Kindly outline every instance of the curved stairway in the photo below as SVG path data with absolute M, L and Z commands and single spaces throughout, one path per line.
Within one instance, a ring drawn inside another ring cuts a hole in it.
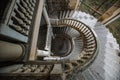
M 69 10 L 65 11 L 61 11 L 57 12 L 60 13 L 58 15 L 58 19 L 70 18 L 80 21 L 88 26 L 92 28 L 94 28 L 95 25 L 97 21 L 97 19 L 93 16 L 87 13 L 79 11 L 75 10 L 77 11 L 72 10 Z
M 69 15 L 65 13 L 61 16 L 61 18 L 51 22 L 52 23 L 53 33 L 53 41 L 52 39 L 54 45 L 51 51 L 52 51 L 53 55 L 52 53 L 51 57 L 56 57 L 56 54 L 59 58 L 60 56 L 60 60 L 55 61 L 54 60 L 51 62 L 59 62 L 59 63 L 62 69 L 62 73 L 69 74 L 72 72 L 76 71 L 76 70 L 81 72 L 82 71 L 86 69 L 93 62 L 97 55 L 98 51 L 98 42 L 97 37 L 94 31 L 89 27 L 85 24 L 80 21 L 73 18 L 70 16 L 73 16 L 74 12 L 75 11 L 70 11 Z M 18 75 L 33 75 L 35 76 L 37 74 L 42 75 L 42 76 L 50 74 L 50 73 L 53 68 L 53 71 L 55 66 L 54 64 L 54 68 L 52 64 L 51 65 L 44 63 L 44 65 L 40 65 L 35 63 L 33 64 L 28 64 L 30 63 L 26 64 L 25 64 L 19 68 L 15 69 L 17 70 L 12 70 L 13 75 L 14 73 Z M 59 61 L 63 62 L 61 64 Z M 60 42 L 63 40 L 63 43 Z M 46 62 L 50 62 L 48 61 L 43 61 Z M 43 70 L 40 69 L 43 68 Z M 62 46 L 63 48 L 60 47 Z M 58 51 L 60 52 L 55 52 Z
M 13 79 L 11 77 L 11 80 L 21 79 L 22 77 L 19 77 L 19 75 L 25 76 L 29 76 L 28 79 L 32 80 L 39 79 L 37 80 L 41 79 L 42 80 L 49 79 L 49 74 L 50 76 L 53 71 L 55 66 L 56 67 L 58 68 L 60 67 L 61 73 L 68 74 L 70 74 L 67 76 L 67 80 L 119 80 L 120 78 L 120 58 L 114 53 L 118 52 L 115 50 L 118 49 L 118 45 L 112 35 L 113 34 L 110 34 L 109 30 L 105 28 L 106 27 L 101 24 L 97 25 L 94 25 L 97 23 L 97 19 L 90 15 L 86 13 L 79 11 L 70 10 L 66 11 L 59 11 L 58 14 L 58 19 L 51 19 L 52 28 L 53 30 L 51 54 L 50 57 L 59 57 L 59 59 L 58 60 L 54 60 L 48 61 L 43 59 L 41 62 L 41 58 L 38 62 L 36 61 L 16 65 L 12 65 L 12 69 L 10 70 L 8 70 L 7 66 L 2 69 L 1 70 L 0 72 L 7 73 L 9 72 L 9 75 L 16 76 L 18 76 Z M 98 42 L 97 37 L 98 36 L 100 41 L 100 45 L 98 45 Z M 25 80 L 27 77 L 23 77 Z M 59 73 L 60 72 L 56 70 L 56 72 L 58 72 Z M 99 54 L 97 54 L 98 52 L 99 50 Z M 58 65 L 56 66 L 56 64 L 60 64 Z M 97 36 L 96 37 L 96 32 L 97 34 Z M 71 73 L 74 72 L 74 74 Z M 56 80 L 58 79 L 53 79 Z M 93 62 L 94 60 L 94 64 Z
M 92 16 L 83 12 L 79 11 L 72 11 L 68 10 L 70 11 L 62 11 L 58 12 L 60 13 L 58 18 L 61 20 L 61 23 L 65 24 L 65 22 L 67 22 L 68 19 L 70 21 L 71 18 L 75 20 L 81 21 L 82 22 L 87 25 L 91 28 L 97 33 L 99 40 L 100 45 L 99 46 L 99 53 L 93 64 L 91 64 L 91 66 L 81 73 L 80 71 L 75 68 L 77 70 L 73 71 L 74 73 L 67 77 L 67 80 L 80 80 L 78 79 L 85 80 L 119 80 L 120 78 L 119 73 L 120 75 L 120 67 L 119 69 L 120 65 L 119 63 L 120 61 L 120 57 L 116 54 L 120 52 L 116 51 L 119 50 L 119 47 L 117 43 L 116 42 L 115 38 L 113 36 L 105 26 L 97 22 L 97 19 L 96 19 Z M 70 70 L 67 71 L 70 71 L 73 67 L 72 65 L 71 67 L 71 63 L 66 64 L 67 68 L 69 65 Z M 57 22 L 50 20 L 53 22 L 51 23 L 59 24 L 59 22 Z M 77 65 L 77 63 L 76 62 L 72 63 L 75 65 Z M 72 20 L 71 23 L 72 25 Z M 75 25 L 74 23 L 73 25 Z M 65 20 L 64 19 L 65 17 Z
M 51 19 L 52 27 L 54 36 L 52 37 L 54 45 L 55 44 L 56 45 L 59 43 L 55 43 L 54 42 L 55 40 L 55 42 L 59 41 L 60 43 L 62 39 L 63 41 L 63 43 L 62 44 L 66 46 L 62 46 L 67 50 L 64 52 L 64 49 L 59 49 L 63 51 L 59 52 L 59 54 L 64 53 L 68 52 L 69 53 L 61 56 L 60 54 L 62 61 L 63 60 L 68 60 L 69 58 L 69 62 L 56 63 L 58 64 L 62 64 L 60 65 L 62 68 L 62 73 L 69 74 L 67 77 L 67 80 L 80 80 L 78 79 L 85 80 L 119 80 L 120 78 L 119 74 L 120 72 L 119 64 L 120 58 L 114 53 L 116 53 L 116 49 L 119 49 L 115 39 L 113 37 L 109 30 L 105 28 L 106 27 L 99 23 L 98 22 L 95 26 L 96 23 L 94 22 L 95 18 L 91 20 L 91 18 L 88 18 L 82 17 L 87 21 L 81 22 L 79 17 L 78 19 L 76 18 L 82 15 L 80 15 L 75 18 L 73 16 L 75 11 L 63 11 L 60 16 L 60 13 L 59 16 L 60 19 Z M 10 75 L 18 75 L 27 76 L 25 75 L 31 76 L 29 75 L 35 76 L 33 80 L 36 78 L 37 79 L 41 78 L 39 79 L 45 80 L 49 74 L 51 74 L 52 70 L 53 68 L 54 70 L 53 62 L 51 65 L 49 64 L 46 65 L 46 63 L 42 64 L 43 65 L 35 63 L 31 64 L 28 63 L 15 68 L 11 70 L 12 72 Z M 88 23 L 85 23 L 89 20 L 94 24 L 88 26 Z M 51 55 L 52 56 L 56 56 L 57 53 L 54 53 L 55 48 L 53 48 L 52 51 L 55 55 Z M 98 43 L 97 36 L 99 37 L 99 41 L 100 45 L 98 45 Z M 51 80 L 57 80 L 55 77 L 55 79 L 51 77 Z M 99 53 L 97 57 L 96 56 L 98 52 L 98 47 L 99 49 Z M 16 78 L 15 78 L 11 80 L 16 80 Z M 76 13 L 82 13 L 80 12 L 76 11 L 78 12 Z M 60 39 L 61 39 L 60 41 L 58 40 Z M 57 47 L 56 46 L 52 46 L 55 47 Z M 91 62 L 95 61 L 94 62 L 94 63 Z M 8 71 L 9 73 L 10 71 L 10 70 Z M 22 78 L 21 76 L 20 80 Z M 61 44 L 58 45 L 60 45 L 61 47 Z M 74 47 L 73 45 L 74 43 Z M 73 71 L 73 75 L 72 73 Z
M 61 34 L 66 35 L 66 34 L 71 37 L 75 44 L 74 45 L 72 52 L 70 53 L 71 54 L 65 57 L 61 57 L 65 59 L 67 59 L 65 58 L 72 60 L 68 63 L 62 64 L 65 66 L 64 71 L 65 73 L 69 73 L 75 69 L 79 68 L 79 70 L 83 70 L 87 68 L 86 67 L 92 63 L 96 56 L 98 52 L 98 42 L 97 37 L 95 33 L 92 29 L 91 26 L 96 25 L 94 24 L 90 25 L 90 27 L 86 26 L 89 24 L 85 24 L 83 23 L 78 19 L 76 19 L 76 16 L 78 16 L 77 14 L 75 17 L 76 11 L 69 10 L 67 11 L 60 11 L 58 17 L 60 19 L 51 19 L 51 22 L 53 27 L 53 31 L 54 37 L 58 34 Z M 76 12 L 79 13 L 79 11 Z M 94 21 L 90 21 L 93 22 L 94 22 Z M 96 21 L 98 20 L 94 20 Z

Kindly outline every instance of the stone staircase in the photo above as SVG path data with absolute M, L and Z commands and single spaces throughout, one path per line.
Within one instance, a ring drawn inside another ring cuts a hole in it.
M 67 58 L 74 60 L 79 60 L 77 61 L 71 61 L 71 63 L 65 63 L 65 66 L 69 68 L 67 68 L 63 69 L 65 73 L 70 74 L 70 73 L 75 71 L 76 73 L 76 69 L 77 70 L 81 72 L 80 70 L 83 70 L 87 68 L 94 60 L 96 55 L 97 55 L 98 47 L 97 41 L 97 37 L 95 33 L 92 29 L 91 27 L 95 25 L 97 21 L 98 20 L 94 18 L 94 17 L 84 13 L 81 15 L 79 15 L 79 11 L 67 10 L 69 11 L 61 11 L 57 13 L 59 13 L 58 15 L 58 19 L 51 19 L 51 21 L 53 28 L 53 33 L 54 35 L 59 34 L 66 34 L 70 36 L 72 38 L 76 37 L 76 34 L 78 37 L 78 35 L 82 37 L 80 38 L 79 36 L 78 39 L 74 41 L 77 44 L 74 44 L 75 48 L 73 48 L 73 55 L 70 57 Z M 85 20 L 84 18 L 84 20 L 86 23 L 84 23 L 80 21 L 82 19 L 83 20 L 81 17 L 82 15 L 83 17 L 83 15 L 89 19 L 86 19 L 86 21 Z M 95 23 L 90 25 L 89 26 L 89 27 L 86 26 L 90 23 Z M 81 45 L 82 46 L 81 44 L 85 44 L 83 45 L 85 46 L 80 49 Z M 80 53 L 80 52 L 82 48 L 82 52 Z M 78 40 L 81 39 L 82 41 Z M 80 58 L 78 58 L 79 56 L 80 55 Z M 89 20 L 90 18 L 90 22 Z M 73 59 L 74 57 L 75 59 Z M 80 69 L 77 69 L 78 68 Z
M 84 12 L 71 10 L 67 10 L 69 11 L 60 11 L 59 14 L 58 19 L 69 18 L 70 18 L 81 21 L 82 22 L 88 26 L 91 26 L 89 27 L 94 28 L 95 25 L 97 21 L 97 19 L 93 16 Z
M 71 75 L 72 76 L 67 79 L 69 80 L 78 80 L 80 79 L 78 74 L 82 75 L 81 80 L 83 79 L 84 80 L 120 80 L 120 58 L 117 54 L 118 49 L 119 51 L 119 46 L 116 41 L 116 40 L 113 36 L 105 26 L 98 22 L 97 23 L 97 19 L 90 15 L 86 13 L 79 11 L 62 11 L 61 10 L 60 15 L 58 18 L 62 19 L 63 18 L 70 18 L 70 19 L 72 18 L 80 21 L 87 25 L 91 28 L 93 28 L 97 35 L 99 40 L 99 53 L 95 61 L 89 68 L 82 72 L 82 73 L 78 71 L 75 74 L 74 72 L 74 77 Z
M 109 30 L 103 25 L 101 23 L 97 22 L 97 19 L 90 15 L 86 13 L 79 11 L 68 10 L 68 11 L 60 11 L 58 15 L 58 19 L 52 19 L 51 22 L 53 26 L 53 34 L 54 34 L 53 38 L 56 37 L 57 35 L 66 35 L 70 37 L 74 40 L 74 45 L 75 45 L 75 48 L 73 48 L 73 50 L 72 50 L 73 52 L 71 52 L 73 55 L 72 56 L 71 57 L 70 56 L 66 58 L 71 58 L 72 60 L 75 59 L 75 61 L 71 61 L 72 62 L 64 63 L 60 65 L 62 67 L 62 69 L 59 69 L 64 71 L 61 71 L 61 73 L 65 73 L 70 75 L 67 75 L 67 77 L 66 80 L 120 80 L 120 57 L 117 55 L 117 52 L 119 50 L 119 47 L 118 44 L 116 42 L 115 38 L 112 36 L 112 34 L 109 32 Z M 14 71 L 12 70 L 12 73 L 15 73 L 15 74 L 29 75 L 34 75 L 36 77 L 36 74 L 39 75 L 37 76 L 38 78 L 37 79 L 39 79 L 40 73 L 41 75 L 45 72 L 48 75 L 48 73 L 50 73 L 51 70 L 53 68 L 53 65 L 37 65 L 34 64 L 34 65 L 28 64 L 29 65 L 23 65 L 20 67 L 16 69 Z M 55 78 L 51 78 L 51 80 L 60 80 Z M 99 47 L 99 54 L 97 54 L 97 52 Z M 76 53 L 77 56 L 74 56 L 74 54 L 73 53 Z M 84 49 L 82 49 L 83 48 L 83 45 L 85 45 L 86 47 L 84 47 Z M 80 55 L 79 58 L 75 59 L 79 55 Z M 85 39 L 84 40 L 82 35 L 84 35 L 84 37 Z M 99 46 L 97 42 L 98 42 L 99 39 Z M 72 58 L 72 56 L 74 56 L 75 58 Z M 2 72 L 4 73 L 4 68 Z M 45 68 L 42 70 L 41 68 Z M 86 44 L 84 44 L 85 42 Z M 15 78 L 14 80 L 16 80 Z M 45 80 L 44 78 L 43 80 Z M 30 79 L 30 78 L 27 78 Z
M 86 79 L 87 80 L 120 80 L 120 58 L 117 54 L 117 50 L 119 50 L 119 46 L 116 42 L 115 38 L 113 36 L 105 26 L 99 23 L 96 24 L 94 29 L 97 34 L 99 39 L 100 47 L 98 56 L 93 64 L 86 70 L 82 73 L 83 75 Z M 85 76 L 90 72 L 92 72 L 89 75 L 90 77 Z

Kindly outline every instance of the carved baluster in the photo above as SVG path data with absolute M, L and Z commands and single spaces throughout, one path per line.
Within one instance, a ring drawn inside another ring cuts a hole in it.
M 18 22 L 18 23 L 22 25 L 22 27 L 28 28 L 28 26 L 19 18 L 15 16 L 12 17 Z
M 35 7 L 36 0 L 29 0 L 33 7 Z
M 15 10 L 25 22 L 29 25 L 31 24 L 31 21 L 26 18 L 24 14 L 17 9 L 15 9 Z
M 33 3 L 36 3 L 36 0 L 32 0 Z
M 22 28 L 19 26 L 14 24 L 10 25 L 12 24 L 9 25 L 14 28 L 16 30 L 20 32 L 22 31 Z
M 27 18 L 31 20 L 32 18 L 31 14 L 30 16 L 29 14 L 24 7 L 21 6 L 21 4 L 18 4 L 18 5 L 21 10 L 25 15 L 25 16 L 29 17 Z
M 34 10 L 34 8 L 31 4 L 31 2 L 30 4 L 28 0 L 24 0 L 28 6 L 33 12 Z
M 31 11 L 30 10 L 26 3 L 22 0 L 21 1 L 21 2 L 26 9 L 30 14 L 31 15 L 33 15 L 33 12 Z

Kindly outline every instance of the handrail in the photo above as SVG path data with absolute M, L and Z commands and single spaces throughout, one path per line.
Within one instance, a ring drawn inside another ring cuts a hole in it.
M 67 19 L 69 18 L 65 19 L 62 19 L 58 20 L 57 24 L 55 25 L 62 25 L 64 27 L 63 25 L 74 28 L 75 29 L 80 32 L 81 35 L 82 33 L 82 37 L 84 42 L 84 48 L 82 52 L 81 54 L 80 52 L 80 58 L 82 58 L 78 61 L 80 61 L 80 66 L 79 66 L 81 71 L 82 70 L 83 70 L 91 64 L 94 60 L 98 52 L 98 42 L 97 37 L 94 31 L 89 27 L 83 23 L 77 20 L 73 19 Z M 71 69 L 68 70 L 66 71 L 69 72 L 69 70 L 71 71 Z
M 53 65 L 52 64 L 46 65 L 30 64 L 26 64 L 28 65 L 24 65 L 20 67 L 15 70 L 14 70 L 10 73 L 8 73 L 8 75 L 12 75 L 17 76 L 17 75 L 26 76 L 31 76 L 29 75 L 36 76 L 44 76 L 42 75 L 46 76 L 50 73 L 53 67 Z

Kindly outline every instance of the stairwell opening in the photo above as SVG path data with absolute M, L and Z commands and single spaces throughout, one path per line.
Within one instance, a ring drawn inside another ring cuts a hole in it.
M 54 38 L 52 40 L 51 50 L 54 55 L 59 56 L 66 56 L 70 54 L 72 50 L 73 46 L 73 44 L 72 40 L 69 35 L 66 35 L 62 33 L 60 34 L 56 34 Z

